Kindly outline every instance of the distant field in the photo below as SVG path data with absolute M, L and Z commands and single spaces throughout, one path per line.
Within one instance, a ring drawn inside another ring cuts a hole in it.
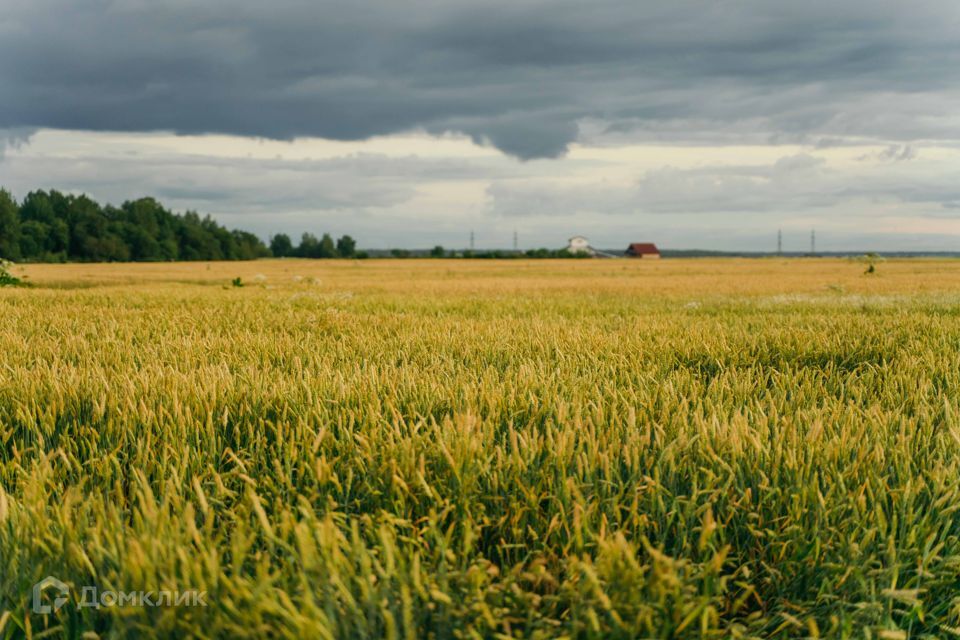
M 78 265 L 31 265 L 19 271 L 34 286 L 0 291 L 0 637 L 104 637 L 468 638 L 473 637 L 780 637 L 891 638 L 960 636 L 960 260 L 890 260 L 864 275 L 865 264 L 836 258 L 558 261 L 400 260 Z M 207 606 L 82 606 L 90 588 L 103 592 L 201 592 Z M 70 593 L 57 613 L 32 613 L 32 587 L 47 575 L 65 582 Z

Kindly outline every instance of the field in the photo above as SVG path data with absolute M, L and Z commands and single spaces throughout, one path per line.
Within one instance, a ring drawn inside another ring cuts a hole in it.
M 35 265 L 23 269 L 32 287 L 0 289 L 0 637 L 125 637 L 454 638 L 487 637 L 583 638 L 762 637 L 905 638 L 960 636 L 960 261 L 884 261 L 871 276 L 854 260 L 642 260 L 638 261 L 297 261 L 132 265 Z M 48 574 L 67 584 L 66 603 L 54 613 L 34 613 L 31 589 Z M 203 601 L 170 606 L 160 592 L 201 592 Z M 103 593 L 148 592 L 153 605 L 127 597 L 114 604 Z M 100 607 L 88 606 L 92 587 L 100 593 Z

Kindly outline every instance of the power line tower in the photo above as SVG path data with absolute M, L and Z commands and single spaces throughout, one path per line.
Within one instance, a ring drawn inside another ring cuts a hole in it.
M 816 243 L 815 230 L 812 229 L 810 238 L 811 244 L 811 255 L 815 255 L 816 253 Z
M 474 251 L 474 232 L 472 229 L 470 232 L 469 240 L 470 252 Z
M 515 229 L 513 233 L 513 248 L 514 252 L 518 252 L 518 235 L 516 229 Z
M 782 229 L 778 229 L 777 240 L 777 253 L 778 255 L 782 255 Z

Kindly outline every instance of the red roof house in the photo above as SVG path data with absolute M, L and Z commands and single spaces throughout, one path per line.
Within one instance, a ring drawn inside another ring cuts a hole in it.
M 625 252 L 625 255 L 629 257 L 642 258 L 653 258 L 657 259 L 661 257 L 661 255 L 654 243 L 631 243 Z

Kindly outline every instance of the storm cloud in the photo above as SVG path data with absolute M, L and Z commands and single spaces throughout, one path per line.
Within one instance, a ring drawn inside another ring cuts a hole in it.
M 923 0 L 909 3 L 859 0 L 782 3 L 765 0 L 691 0 L 683 2 L 579 1 L 431 0 L 413 3 L 389 1 L 307 2 L 92 0 L 6 0 L 0 19 L 0 129 L 47 128 L 101 131 L 168 131 L 184 134 L 220 133 L 279 139 L 311 137 L 353 141 L 402 132 L 460 133 L 522 159 L 562 156 L 575 141 L 599 145 L 643 141 L 722 144 L 753 142 L 834 143 L 865 139 L 905 145 L 924 140 L 951 146 L 960 140 L 960 91 L 960 5 L 950 0 Z

